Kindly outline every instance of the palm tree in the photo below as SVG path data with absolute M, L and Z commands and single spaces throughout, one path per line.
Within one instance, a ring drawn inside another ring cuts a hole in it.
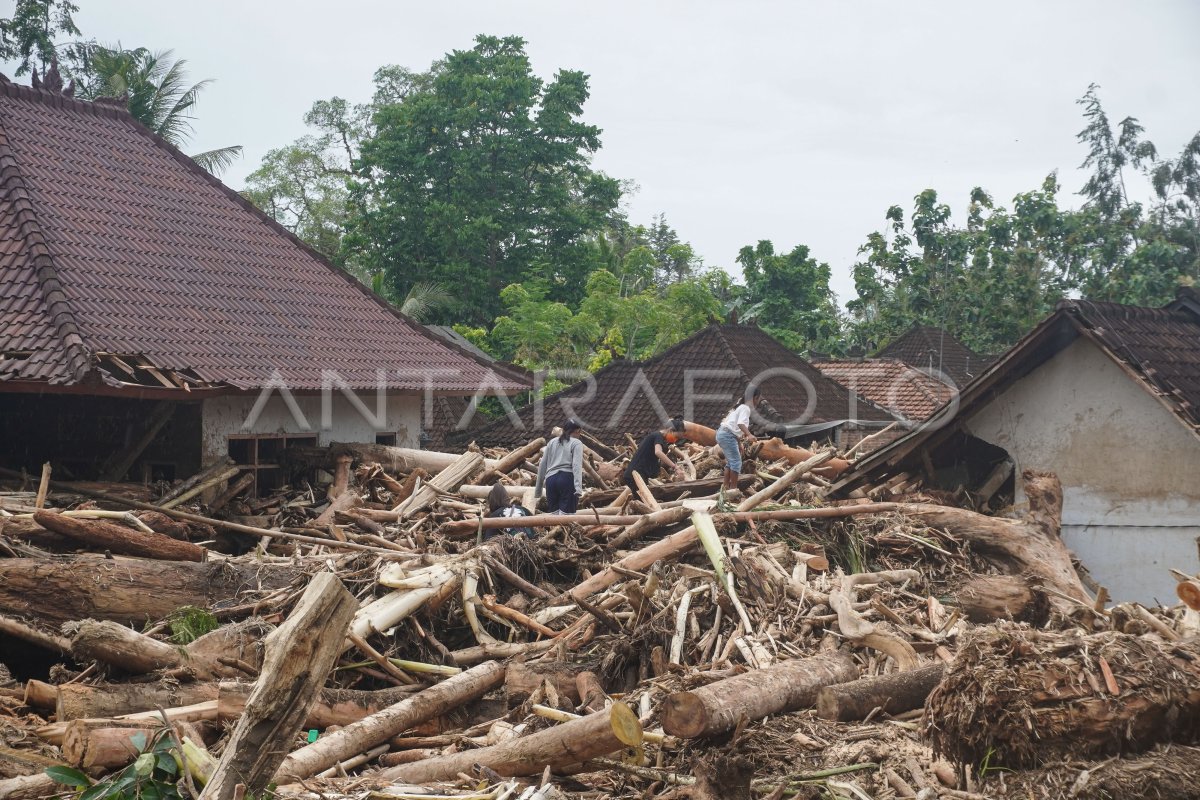
M 115 48 L 93 44 L 86 49 L 82 64 L 76 73 L 82 80 L 78 95 L 90 99 L 106 96 L 126 98 L 130 113 L 148 128 L 171 144 L 182 149 L 194 132 L 191 121 L 199 93 L 213 81 L 203 80 L 189 86 L 185 69 L 186 60 L 173 60 L 173 50 L 153 52 L 144 47 L 126 51 L 118 44 Z M 230 146 L 195 154 L 190 157 L 208 172 L 217 174 L 227 168 L 241 154 L 242 146 Z

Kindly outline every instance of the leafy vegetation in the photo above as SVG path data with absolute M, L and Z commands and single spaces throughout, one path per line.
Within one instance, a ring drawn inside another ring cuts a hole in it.
M 220 627 L 220 623 L 217 618 L 205 609 L 192 606 L 184 606 L 179 608 L 169 616 L 168 621 L 171 632 L 171 641 L 179 645 L 187 645 L 204 635 L 213 631 Z
M 77 791 L 74 800 L 183 800 L 177 785 L 182 776 L 182 763 L 171 733 L 163 728 L 149 743 L 145 732 L 136 732 L 131 738 L 140 753 L 137 759 L 127 767 L 94 783 L 85 773 L 77 769 L 61 766 L 46 768 L 46 774 L 58 783 Z

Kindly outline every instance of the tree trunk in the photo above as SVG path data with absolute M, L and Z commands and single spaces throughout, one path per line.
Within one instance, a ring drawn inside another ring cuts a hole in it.
M 275 781 L 280 784 L 303 780 L 340 762 L 379 745 L 422 722 L 431 719 L 463 704 L 477 699 L 501 684 L 505 674 L 505 666 L 492 660 L 474 667 L 324 737 L 290 754 L 278 769 Z
M 333 573 L 321 573 L 313 577 L 301 598 L 284 623 L 267 637 L 263 668 L 214 773 L 201 794 L 200 800 L 231 800 L 239 783 L 245 786 L 243 793 L 256 796 L 270 783 L 295 734 L 307 717 L 309 708 L 341 652 L 344 638 L 357 605 L 355 598 Z
M 77 720 L 68 724 L 61 749 L 64 759 L 72 765 L 94 775 L 101 771 L 122 767 L 132 762 L 147 745 L 161 726 L 161 721 L 148 720 L 116 726 L 104 720 L 105 727 L 97 727 L 89 720 Z
M 944 529 L 958 539 L 969 542 L 986 557 L 999 559 L 1015 574 L 1029 574 L 1041 580 L 1044 585 L 1087 605 L 1093 604 L 1073 567 L 1070 553 L 1059 536 L 1063 497 L 1061 483 L 1055 475 L 1026 469 L 1022 474 L 1028 509 L 1021 520 L 992 517 L 960 509 L 923 504 L 913 505 L 898 504 L 901 512 L 918 518 L 930 526 Z M 1051 604 L 1063 612 L 1069 612 L 1077 608 L 1079 604 L 1058 598 L 1051 598 Z
M 467 452 L 447 466 L 407 499 L 393 508 L 398 520 L 404 520 L 429 507 L 444 493 L 451 493 L 464 483 L 484 465 L 484 458 L 478 454 Z
M 804 448 L 789 446 L 778 438 L 759 440 L 758 457 L 765 461 L 785 460 L 791 465 L 796 465 L 814 457 L 814 453 Z M 716 445 L 716 430 L 695 423 L 686 422 L 684 434 L 688 439 L 702 445 L 710 447 Z M 835 477 L 849 468 L 849 462 L 842 459 L 832 458 L 822 468 L 813 471 L 826 477 Z
M 80 663 L 95 660 L 134 674 L 142 674 L 178 666 L 182 663 L 184 658 L 181 648 L 153 638 L 111 621 L 85 620 L 79 627 L 72 641 L 71 650 L 72 656 Z
M 540 437 L 512 451 L 497 461 L 494 467 L 489 467 L 477 480 L 478 484 L 487 485 L 521 465 L 525 461 L 541 450 L 546 442 L 545 438 Z
M 540 774 L 546 767 L 557 770 L 617 751 L 627 746 L 636 747 L 642 742 L 642 728 L 635 715 L 625 704 L 617 703 L 608 709 L 496 745 L 447 755 L 383 770 L 378 775 L 380 779 L 416 784 L 422 784 L 454 778 L 461 772 L 470 773 L 476 763 L 506 777 Z
M 607 695 L 594 672 L 584 671 L 576 675 L 576 685 L 580 699 L 581 710 L 587 713 L 593 713 L 603 710 L 607 699 Z
M 89 556 L 73 557 L 0 559 L 0 611 L 55 624 L 89 618 L 110 620 L 124 624 L 140 624 L 161 619 L 182 606 L 209 607 L 214 601 L 232 598 L 245 588 L 270 590 L 287 586 L 301 575 L 296 568 L 262 564 L 242 564 L 225 561 L 204 564 L 136 559 L 107 559 Z
M 25 686 L 23 700 L 25 705 L 36 708 L 49 709 L 55 709 L 57 700 L 57 686 L 38 680 L 28 680 Z
M 1049 597 L 1037 585 L 1036 579 L 1029 579 L 1018 576 L 1003 576 L 981 575 L 970 579 L 960 587 L 955 594 L 957 604 L 967 619 L 973 622 L 984 624 L 1003 619 L 1027 622 L 1040 628 L 1049 619 L 1050 605 Z
M 140 711 L 148 711 L 163 707 L 185 706 L 218 699 L 217 685 L 213 683 L 121 684 L 112 683 L 92 685 L 77 683 L 57 686 L 56 717 L 60 722 L 86 718 L 107 718 Z
M 922 707 L 927 697 L 940 680 L 944 672 L 945 664 L 936 663 L 911 670 L 869 677 L 824 687 L 818 691 L 816 699 L 817 715 L 823 719 L 837 721 L 862 720 L 878 707 L 883 713 L 894 714 Z
M 348 452 L 355 454 L 361 461 L 378 463 L 391 473 L 407 473 L 419 468 L 433 474 L 438 473 L 461 458 L 460 454 L 446 453 L 390 446 L 371 443 L 343 443 L 333 442 L 329 447 L 331 453 Z M 492 459 L 485 459 L 484 463 L 487 468 L 494 469 L 498 462 Z
M 685 738 L 709 736 L 733 729 L 743 716 L 752 721 L 777 713 L 797 710 L 812 706 L 820 689 L 829 685 L 854 680 L 859 674 L 858 667 L 847 653 L 835 652 L 802 659 L 780 662 L 762 670 L 754 670 L 704 686 L 693 691 L 677 692 L 668 696 L 662 710 L 662 727 L 668 734 Z
M 105 550 L 117 554 L 176 561 L 200 562 L 204 560 L 206 549 L 190 543 L 176 540 L 158 533 L 148 533 L 135 528 L 117 525 L 99 520 L 86 520 L 70 517 L 54 512 L 40 510 L 33 513 L 35 522 L 48 530 L 71 538 L 94 550 Z
M 1061 759 L 1077 760 L 1143 751 L 1160 742 L 1200 742 L 1200 641 L 1164 641 L 1153 635 L 1138 636 L 1111 632 L 1087 635 L 1036 629 L 1010 624 L 982 625 L 960 638 L 956 656 L 925 705 L 925 731 L 936 751 L 965 764 L 987 758 L 1011 768 L 1027 768 Z
M 17 777 L 42 773 L 47 767 L 63 764 L 61 760 L 42 755 L 32 750 L 17 750 L 0 745 L 0 779 Z
M 63 786 L 57 783 L 44 774 L 29 775 L 0 780 L 0 800 L 41 800 L 59 795 L 63 792 Z
M 411 696 L 420 687 L 414 686 L 403 686 L 375 691 L 323 688 L 309 710 L 303 728 L 323 730 L 332 726 L 347 726 Z M 218 705 L 218 718 L 223 719 L 235 719 L 240 716 L 254 684 L 231 681 L 221 681 L 217 695 Z
M 36 728 L 34 732 L 42 740 L 52 744 L 61 746 L 69 726 L 79 723 L 86 723 L 91 727 L 118 727 L 129 724 L 151 723 L 156 727 L 162 724 L 163 712 L 170 722 L 193 722 L 217 719 L 217 701 L 205 701 L 192 705 L 168 708 L 159 710 L 136 712 L 109 719 L 92 719 L 54 722 Z

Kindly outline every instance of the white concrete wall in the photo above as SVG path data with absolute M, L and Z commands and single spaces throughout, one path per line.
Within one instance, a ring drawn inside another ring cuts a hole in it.
M 376 433 L 396 433 L 398 446 L 417 448 L 419 444 L 421 401 L 420 396 L 394 395 L 387 397 L 383 425 L 365 415 L 338 391 L 330 398 L 328 427 L 323 426 L 322 398 L 318 396 L 293 396 L 303 420 L 298 419 L 278 393 L 272 393 L 249 429 L 243 427 L 258 400 L 257 396 L 225 396 L 207 399 L 202 406 L 203 459 L 206 464 L 227 454 L 227 436 L 239 434 L 299 434 L 316 435 L 321 446 L 334 441 L 351 442 L 375 442 Z M 374 393 L 360 396 L 371 417 L 377 412 Z
M 1200 441 L 1185 426 L 1091 342 L 1080 338 L 966 420 L 971 434 L 1005 449 L 1015 460 L 1018 475 L 1026 467 L 1056 472 L 1064 486 L 1063 539 L 1115 600 L 1173 602 L 1174 582 L 1167 571 L 1171 566 L 1192 573 L 1200 571 L 1197 539 L 1200 535 Z

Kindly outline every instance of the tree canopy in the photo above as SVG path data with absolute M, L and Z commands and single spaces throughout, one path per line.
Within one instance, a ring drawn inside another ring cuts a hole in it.
M 588 77 L 579 71 L 561 70 L 548 83 L 533 73 L 522 38 L 479 36 L 473 49 L 451 52 L 426 80 L 411 84 L 399 98 L 374 108 L 372 134 L 363 141 L 349 189 L 353 208 L 344 245 L 351 257 L 371 272 L 382 273 L 393 294 L 401 296 L 418 277 L 454 286 L 457 301 L 444 312 L 448 320 L 488 323 L 501 311 L 500 290 L 512 283 L 533 278 L 544 280 L 548 299 L 578 302 L 591 266 L 590 238 L 611 220 L 620 197 L 620 183 L 590 168 L 590 157 L 600 148 L 600 128 L 581 121 L 582 109 L 588 97 Z

